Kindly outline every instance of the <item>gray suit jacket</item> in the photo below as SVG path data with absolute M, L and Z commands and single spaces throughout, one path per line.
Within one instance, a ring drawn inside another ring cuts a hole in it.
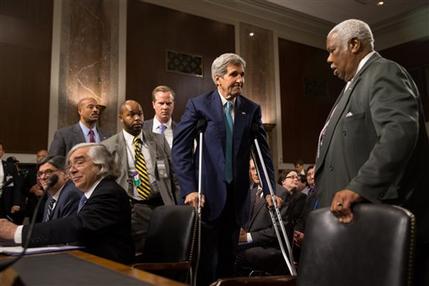
M 53 211 L 51 218 L 51 220 L 60 218 L 76 214 L 78 207 L 80 199 L 83 193 L 77 189 L 71 180 L 69 180 L 62 189 L 57 202 Z M 50 200 L 49 197 L 45 204 L 43 218 L 47 217 L 46 216 Z
M 49 156 L 53 156 L 57 155 L 66 156 L 72 147 L 80 143 L 86 142 L 85 137 L 80 126 L 78 122 L 76 124 L 59 129 L 55 133 L 54 138 L 50 146 L 49 151 Z M 105 136 L 101 130 L 97 126 L 97 130 L 99 134 L 101 141 L 109 138 Z
M 148 144 L 152 162 L 155 169 L 155 176 L 157 184 L 152 184 L 152 188 L 158 190 L 165 205 L 176 205 L 176 196 L 178 191 L 178 187 L 176 184 L 176 180 L 171 165 L 170 150 L 167 142 L 164 136 L 143 130 L 144 141 Z M 112 154 L 120 172 L 119 176 L 116 181 L 120 186 L 126 190 L 130 190 L 130 186 L 128 172 L 128 164 L 126 144 L 122 131 L 102 142 Z M 160 178 L 156 161 L 163 161 L 166 168 L 167 178 Z
M 330 119 L 316 162 L 315 176 L 320 198 L 320 207 L 330 206 L 333 195 L 339 190 L 347 188 L 352 190 L 371 202 L 385 202 L 401 204 L 415 213 L 417 217 L 428 217 L 427 205 L 422 200 L 428 202 L 428 194 L 427 165 L 429 161 L 429 146 L 424 121 L 421 100 L 416 86 L 408 72 L 396 63 L 383 58 L 377 53 L 371 57 L 354 78 L 348 89 L 344 91 L 337 101 L 335 111 Z

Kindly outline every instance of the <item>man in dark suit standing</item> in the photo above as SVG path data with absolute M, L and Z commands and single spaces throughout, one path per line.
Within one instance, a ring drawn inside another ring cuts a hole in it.
M 67 127 L 62 128 L 56 131 L 52 142 L 49 149 L 49 155 L 53 156 L 57 155 L 65 157 L 73 146 L 77 144 L 86 142 L 89 143 L 98 143 L 107 138 L 97 126 L 100 115 L 100 106 L 94 98 L 87 97 L 80 100 L 77 105 L 79 115 L 80 119 L 78 123 Z
M 174 110 L 174 104 L 175 94 L 173 90 L 169 87 L 164 85 L 156 86 L 152 93 L 152 102 L 155 113 L 154 118 L 149 120 L 144 121 L 143 129 L 157 134 L 163 134 L 167 140 L 170 148 L 172 147 L 173 137 L 173 130 L 177 124 L 172 120 L 172 114 Z
M 164 136 L 147 131 L 142 129 L 144 117 L 142 108 L 140 104 L 133 100 L 127 100 L 121 105 L 120 109 L 119 118 L 123 126 L 123 130 L 106 140 L 102 142 L 112 154 L 120 173 L 116 181 L 120 185 L 126 190 L 132 202 L 132 231 L 137 253 L 142 253 L 152 211 L 156 207 L 162 205 L 176 205 L 176 192 L 178 189 L 175 183 L 175 178 L 171 166 L 170 149 Z M 145 184 L 145 180 L 140 172 L 138 167 L 143 163 L 137 161 L 138 152 L 144 159 L 144 163 L 147 170 L 148 178 L 148 195 L 142 194 L 141 186 Z M 136 140 L 140 140 L 141 146 L 139 151 L 136 150 Z
M 20 213 L 22 208 L 23 199 L 22 188 L 23 179 L 18 175 L 18 171 L 14 161 L 10 160 L 5 161 L 1 159 L 5 153 L 4 143 L 0 142 L 0 208 L 0 217 L 6 217 L 12 221 L 22 221 Z
M 198 275 L 199 285 L 205 285 L 218 278 L 230 276 L 233 271 L 234 254 L 238 240 L 240 227 L 247 221 L 249 212 L 250 200 L 248 189 L 250 184 L 249 177 L 249 163 L 251 146 L 255 137 L 258 139 L 270 178 L 274 183 L 273 166 L 265 133 L 261 120 L 261 111 L 260 106 L 241 95 L 244 79 L 245 62 L 239 55 L 229 53 L 222 55 L 215 59 L 212 65 L 212 78 L 218 89 L 189 100 L 180 122 L 175 128 L 172 155 L 174 168 L 181 187 L 181 196 L 186 204 L 197 207 L 199 199 L 197 184 L 198 160 L 198 152 L 193 153 L 194 140 L 197 136 L 196 126 L 200 120 L 204 120 L 207 125 L 204 132 L 202 179 L 202 189 L 203 195 L 201 199 L 203 224 L 202 235 L 202 247 L 200 271 Z M 264 192 L 268 193 L 268 188 L 264 182 Z
M 55 156 L 53 157 L 47 157 L 41 161 L 38 171 L 38 177 L 43 190 L 47 191 L 47 199 L 44 206 L 43 217 L 42 221 L 45 222 L 55 219 L 68 216 L 73 215 L 77 212 L 79 202 L 83 193 L 77 189 L 66 173 L 65 168 L 65 158 L 62 156 Z M 52 175 L 58 176 L 58 182 L 48 189 L 48 182 Z
M 85 247 L 85 251 L 105 258 L 124 263 L 132 263 L 134 255 L 134 249 L 131 237 L 130 208 L 128 197 L 123 189 L 115 182 L 113 177 L 114 163 L 112 157 L 104 145 L 91 143 L 81 143 L 71 149 L 67 158 L 69 174 L 76 187 L 83 192 L 77 213 L 73 215 L 43 223 L 35 223 L 29 245 L 34 246 L 77 242 Z M 29 229 L 29 225 L 18 226 L 4 219 L 0 219 L 0 238 L 13 240 L 17 243 L 22 243 L 26 240 Z
M 358 20 L 346 20 L 332 29 L 327 37 L 328 62 L 333 70 L 335 75 L 347 82 L 346 86 L 336 102 L 320 135 L 316 163 L 315 176 L 321 207 L 330 206 L 333 213 L 342 223 L 349 223 L 353 218 L 352 205 L 362 201 L 398 204 L 410 209 L 416 216 L 417 226 L 417 267 L 420 274 L 429 275 L 429 221 L 428 206 L 429 188 L 427 179 L 429 156 L 429 147 L 421 101 L 417 87 L 406 70 L 396 63 L 381 57 L 374 49 L 374 40 L 368 24 Z M 418 285 L 428 285 L 429 281 L 418 280 Z

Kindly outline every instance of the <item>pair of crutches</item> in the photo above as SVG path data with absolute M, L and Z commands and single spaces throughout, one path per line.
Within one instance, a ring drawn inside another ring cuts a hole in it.
M 260 164 L 261 164 L 268 187 L 272 202 L 272 207 L 269 208 L 270 217 L 272 221 L 275 233 L 278 240 L 281 252 L 291 275 L 296 277 L 297 273 L 293 261 L 293 254 L 282 219 L 280 211 L 275 198 L 275 194 L 272 187 L 270 178 L 269 178 L 266 167 L 257 138 L 254 138 L 254 146 L 257 152 Z M 197 251 L 197 256 L 195 270 L 195 274 L 192 280 L 192 285 L 196 285 L 196 281 L 200 258 L 201 242 L 201 206 L 202 184 L 202 173 L 203 147 L 203 135 L 207 123 L 205 119 L 200 119 L 197 123 L 196 129 L 199 138 L 198 141 L 199 154 L 198 169 L 198 201 L 197 210 L 198 228 Z M 254 152 L 252 151 L 251 155 L 255 165 L 259 178 L 262 179 L 258 166 Z M 289 255 L 286 254 L 285 245 Z M 280 225 L 281 235 L 280 233 L 278 225 Z M 284 237 L 282 239 L 281 233 Z

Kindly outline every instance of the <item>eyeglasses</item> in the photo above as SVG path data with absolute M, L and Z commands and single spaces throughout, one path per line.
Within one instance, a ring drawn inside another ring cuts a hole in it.
M 48 169 L 44 171 L 41 171 L 37 172 L 37 176 L 39 177 L 46 176 L 48 177 L 57 171 L 58 170 Z
M 299 179 L 299 176 L 295 175 L 289 175 L 291 176 L 287 176 L 284 178 L 289 179 L 289 178 L 292 179 Z

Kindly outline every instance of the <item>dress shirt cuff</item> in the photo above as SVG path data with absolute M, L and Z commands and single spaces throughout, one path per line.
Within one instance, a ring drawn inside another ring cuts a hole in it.
M 14 235 L 14 242 L 17 244 L 22 244 L 22 233 L 23 225 L 18 225 Z
M 247 243 L 252 243 L 253 241 L 251 234 L 252 233 L 247 233 Z

